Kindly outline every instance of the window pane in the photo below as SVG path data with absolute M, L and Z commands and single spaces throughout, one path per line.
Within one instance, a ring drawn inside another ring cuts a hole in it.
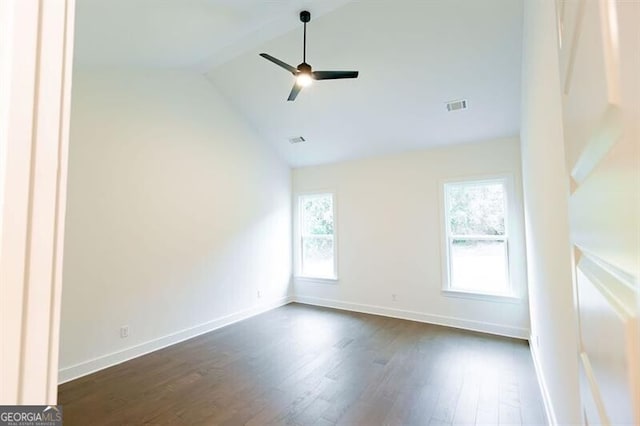
M 302 276 L 319 277 L 334 278 L 334 244 L 333 237 L 304 237 L 302 240 Z
M 302 235 L 333 235 L 333 198 L 331 194 L 320 194 L 322 195 L 305 196 L 301 198 L 302 224 Z
M 449 210 L 448 215 L 450 223 L 450 230 L 453 235 L 505 235 L 505 189 L 503 183 L 481 183 L 479 184 L 453 184 L 447 185 L 448 206 Z
M 507 253 L 505 241 L 487 240 L 468 240 L 456 239 L 451 241 L 450 248 L 451 270 L 451 287 L 456 290 L 462 290 L 483 293 L 506 294 L 509 290 L 507 271 Z

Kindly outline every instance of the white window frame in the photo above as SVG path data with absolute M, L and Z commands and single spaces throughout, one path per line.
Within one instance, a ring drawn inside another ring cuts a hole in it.
M 484 300 L 507 301 L 518 302 L 520 298 L 517 288 L 514 283 L 514 272 L 517 265 L 512 254 L 512 250 L 514 230 L 514 218 L 517 213 L 515 206 L 515 196 L 513 178 L 511 174 L 504 173 L 491 175 L 475 176 L 468 176 L 452 179 L 448 179 L 440 181 L 440 209 L 441 215 L 442 270 L 443 282 L 442 291 L 445 296 L 472 298 Z M 501 183 L 505 190 L 505 236 L 477 235 L 452 235 L 450 231 L 449 209 L 447 193 L 447 187 L 455 185 L 483 185 L 493 183 Z M 508 288 L 507 293 L 482 292 L 455 288 L 451 286 L 451 263 L 450 242 L 455 239 L 499 240 L 505 242 L 506 260 L 506 273 Z
M 322 190 L 300 192 L 295 194 L 294 213 L 294 240 L 293 244 L 294 270 L 294 276 L 296 280 L 302 282 L 323 283 L 334 284 L 338 282 L 338 229 L 337 206 L 337 196 L 335 190 L 327 189 Z M 332 199 L 333 227 L 333 276 L 327 277 L 321 277 L 302 275 L 302 247 L 304 235 L 302 235 L 302 214 L 301 203 L 304 197 L 322 196 L 323 195 L 331 195 Z

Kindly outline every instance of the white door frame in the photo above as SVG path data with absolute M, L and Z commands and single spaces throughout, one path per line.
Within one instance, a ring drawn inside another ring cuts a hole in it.
M 0 404 L 55 404 L 57 400 L 57 380 L 66 190 L 75 0 L 0 0 L 0 293 Z

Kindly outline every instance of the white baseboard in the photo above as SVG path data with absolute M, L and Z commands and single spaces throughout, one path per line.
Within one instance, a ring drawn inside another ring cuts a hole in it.
M 531 335 L 529 338 L 529 345 L 537 378 L 542 396 L 544 406 L 548 424 L 554 426 L 558 424 L 546 383 L 541 367 L 536 344 Z
M 140 344 L 67 367 L 59 368 L 59 384 L 64 383 L 152 352 L 234 323 L 285 305 L 293 301 L 292 295 L 282 298 L 219 318 Z
M 299 303 L 345 310 L 363 313 L 372 314 L 433 324 L 480 332 L 497 335 L 527 340 L 529 336 L 529 330 L 527 329 L 480 321 L 471 320 L 447 316 L 395 309 L 385 307 L 347 302 L 337 300 L 302 296 L 295 296 L 294 301 Z

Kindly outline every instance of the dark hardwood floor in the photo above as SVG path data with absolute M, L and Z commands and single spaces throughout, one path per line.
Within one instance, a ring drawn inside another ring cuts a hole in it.
M 143 424 L 210 425 L 256 425 L 279 424 L 306 425 L 424 425 L 479 424 L 494 425 L 545 424 L 545 416 L 528 346 L 526 342 L 420 323 L 296 304 L 283 307 L 62 385 L 59 389 L 59 404 L 63 405 L 65 425 L 139 425 Z

